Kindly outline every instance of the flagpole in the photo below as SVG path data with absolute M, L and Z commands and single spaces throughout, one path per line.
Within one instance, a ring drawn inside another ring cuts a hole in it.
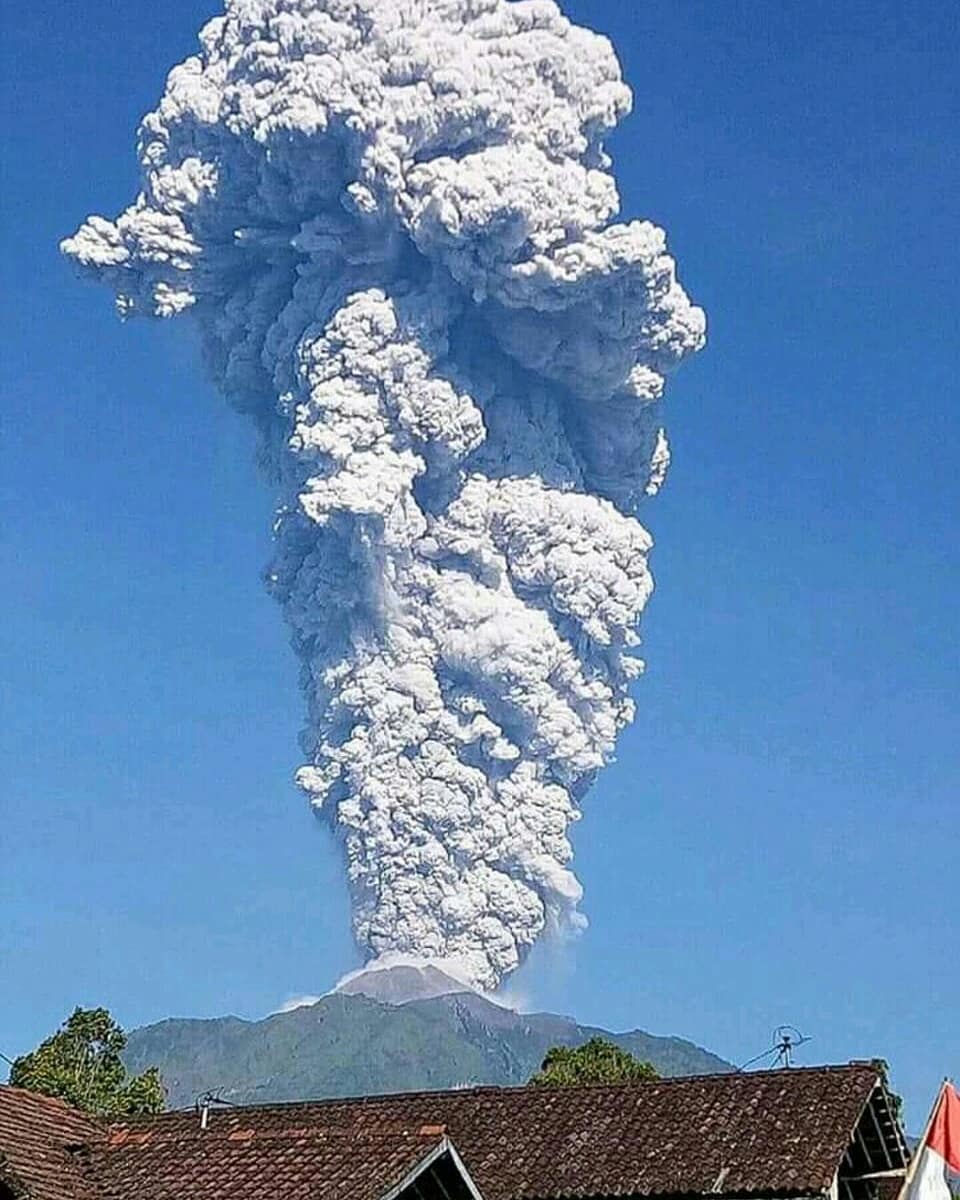
M 936 1116 L 945 1097 L 946 1089 L 950 1082 L 946 1076 L 940 1086 L 922 1135 L 911 1158 L 897 1200 L 905 1200 L 919 1164 L 922 1153 L 927 1143 Z

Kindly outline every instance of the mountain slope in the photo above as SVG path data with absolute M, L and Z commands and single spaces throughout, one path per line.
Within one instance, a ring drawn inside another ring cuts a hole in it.
M 731 1070 L 725 1061 L 683 1039 L 656 1037 L 641 1031 L 611 1034 L 553 1014 L 520 1014 L 500 1007 L 475 994 L 462 992 L 388 1005 L 363 995 L 339 992 L 322 998 L 318 1003 L 252 1022 L 230 1017 L 207 1020 L 170 1019 L 131 1032 L 124 1061 L 134 1072 L 157 1064 L 166 1082 L 170 1107 L 184 1107 L 212 1088 L 234 1103 L 255 1103 L 485 1084 L 520 1084 L 531 1076 L 552 1044 L 576 1045 L 595 1035 L 608 1037 L 641 1059 L 650 1060 L 665 1076 Z

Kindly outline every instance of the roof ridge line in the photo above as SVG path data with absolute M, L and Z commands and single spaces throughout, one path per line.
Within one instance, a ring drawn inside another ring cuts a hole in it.
M 754 1071 L 738 1071 L 710 1072 L 613 1083 L 579 1084 L 567 1085 L 560 1089 L 529 1084 L 497 1085 L 476 1085 L 471 1087 L 430 1089 L 379 1093 L 234 1105 L 221 1115 L 238 1115 L 245 1112 L 281 1111 L 302 1108 L 332 1107 L 338 1105 L 372 1105 L 382 1101 L 403 1099 L 410 1101 L 454 1096 L 477 1097 L 488 1095 L 519 1094 L 527 1091 L 576 1093 L 653 1088 L 732 1078 L 755 1079 L 762 1076 L 794 1076 L 815 1073 L 832 1073 L 868 1071 L 879 1074 L 879 1069 L 870 1060 L 856 1060 L 851 1062 L 770 1068 Z M 135 1115 L 105 1122 L 107 1128 L 158 1121 L 194 1112 L 194 1105 L 157 1114 Z

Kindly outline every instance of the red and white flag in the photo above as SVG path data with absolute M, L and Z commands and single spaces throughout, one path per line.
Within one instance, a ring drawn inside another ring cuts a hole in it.
M 952 1200 L 947 1181 L 947 1172 L 960 1175 L 960 1095 L 952 1085 L 945 1083 L 936 1103 L 923 1144 L 918 1146 L 907 1177 L 904 1200 Z

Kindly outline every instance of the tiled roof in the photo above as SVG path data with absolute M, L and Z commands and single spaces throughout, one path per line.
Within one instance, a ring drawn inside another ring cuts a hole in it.
M 179 1126 L 173 1136 L 158 1136 L 149 1128 L 123 1128 L 112 1131 L 104 1145 L 90 1155 L 88 1169 L 97 1186 L 97 1200 L 182 1200 L 186 1194 L 193 1200 L 318 1200 L 379 1200 L 447 1142 L 439 1128 L 356 1131 L 316 1129 L 296 1119 L 263 1127 L 257 1119 L 258 1110 L 243 1110 L 236 1115 L 212 1114 L 208 1128 L 201 1132 L 196 1114 Z
M 0 1085 L 0 1182 L 5 1183 L 16 1197 L 28 1197 L 32 1200 L 97 1200 L 86 1181 L 74 1149 L 97 1139 L 99 1131 L 95 1122 L 60 1101 L 17 1088 Z
M 681 1078 L 608 1087 L 479 1089 L 237 1109 L 212 1113 L 209 1131 L 217 1141 L 202 1141 L 195 1112 L 174 1113 L 117 1127 L 104 1154 L 109 1200 L 174 1200 L 189 1179 L 193 1200 L 218 1200 L 229 1193 L 196 1173 L 204 1155 L 217 1154 L 221 1181 L 231 1172 L 250 1189 L 258 1171 L 268 1172 L 267 1164 L 301 1162 L 305 1179 L 329 1160 L 335 1140 L 355 1138 L 360 1159 L 387 1133 L 414 1136 L 428 1125 L 443 1126 L 486 1200 L 540 1200 L 544 1198 L 640 1195 L 814 1196 L 827 1191 L 851 1140 L 856 1123 L 879 1080 L 876 1066 L 860 1065 Z
M 448 1138 L 485 1200 L 561 1200 L 621 1196 L 815 1197 L 828 1191 L 869 1101 L 883 1086 L 875 1065 L 856 1065 L 693 1077 L 603 1087 L 478 1089 L 214 1110 L 204 1131 L 194 1110 L 113 1123 L 84 1157 L 95 1200 L 272 1200 L 378 1200 Z M 37 1193 L 41 1200 L 73 1200 L 74 1193 Z

